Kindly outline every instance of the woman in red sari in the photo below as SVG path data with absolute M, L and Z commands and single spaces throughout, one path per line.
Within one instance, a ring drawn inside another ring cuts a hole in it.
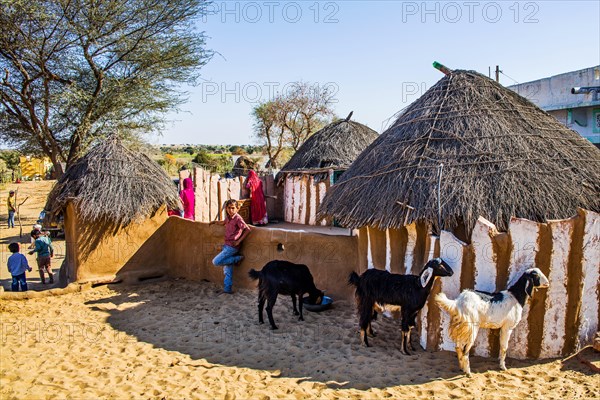
M 255 171 L 249 170 L 246 187 L 250 192 L 250 197 L 251 201 L 250 206 L 250 212 L 252 223 L 255 225 L 264 225 L 268 223 L 268 218 L 267 214 L 262 182 L 257 175 Z

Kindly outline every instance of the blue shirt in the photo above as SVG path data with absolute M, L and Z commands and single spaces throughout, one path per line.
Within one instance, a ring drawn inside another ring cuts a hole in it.
M 38 253 L 38 258 L 41 257 L 49 257 L 51 252 L 52 246 L 50 240 L 47 236 L 39 236 L 35 241 L 35 247 L 33 251 Z
M 8 259 L 7 263 L 8 269 L 12 276 L 17 276 L 23 274 L 29 267 L 28 262 L 26 258 L 23 254 L 19 253 L 13 253 Z

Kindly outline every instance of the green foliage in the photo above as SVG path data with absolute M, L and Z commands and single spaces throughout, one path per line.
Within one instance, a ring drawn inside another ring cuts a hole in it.
M 58 173 L 62 173 L 61 161 L 71 165 L 95 139 L 117 131 L 121 137 L 131 137 L 161 129 L 168 112 L 178 108 L 185 101 L 184 84 L 193 84 L 199 76 L 199 70 L 213 54 L 205 49 L 205 35 L 197 30 L 197 20 L 206 13 L 207 2 L 203 0 L 131 0 L 127 1 L 49 0 L 28 1 L 0 0 L 0 70 L 4 76 L 0 84 L 0 140 L 29 152 L 44 152 L 52 161 Z
M 231 146 L 229 149 L 229 153 L 230 151 L 232 155 L 246 155 L 248 154 L 246 150 L 240 146 L 236 146 L 238 145 L 234 146 Z
M 202 150 L 193 158 L 193 162 L 208 170 L 212 172 L 223 174 L 226 172 L 231 171 L 233 167 L 233 162 L 230 154 L 210 154 L 204 150 Z
M 209 154 L 206 150 L 202 150 L 197 153 L 197 155 L 193 158 L 193 162 L 197 164 L 206 165 L 210 165 L 211 161 L 211 158 Z
M 0 150 L 0 160 L 3 160 L 4 163 L 6 168 L 12 170 L 16 170 L 19 168 L 20 160 L 19 158 L 20 154 L 18 151 L 10 150 Z

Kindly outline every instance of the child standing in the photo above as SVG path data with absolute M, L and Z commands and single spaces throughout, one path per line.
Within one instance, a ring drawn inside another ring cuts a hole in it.
M 211 221 L 210 224 L 225 225 L 225 235 L 224 244 L 220 253 L 212 261 L 215 266 L 224 266 L 224 288 L 223 292 L 229 294 L 233 293 L 232 289 L 233 279 L 233 266 L 241 262 L 244 256 L 239 254 L 239 249 L 242 242 L 251 230 L 238 213 L 239 210 L 237 200 L 231 199 L 225 202 L 224 207 L 226 211 L 226 216 L 224 221 Z
M 8 228 L 14 228 L 15 215 L 16 209 L 16 197 L 15 192 L 16 191 L 12 190 L 9 193 L 9 197 L 7 198 L 8 220 Z
M 35 248 L 28 253 L 31 254 L 37 252 L 37 261 L 40 277 L 42 284 L 46 284 L 44 273 L 47 272 L 49 277 L 49 282 L 54 284 L 54 280 L 51 267 L 51 258 L 54 252 L 50 239 L 46 235 L 42 235 L 41 231 L 35 228 L 31 233 L 31 235 L 35 240 L 34 244 Z
M 10 252 L 13 253 L 8 259 L 7 264 L 8 269 L 12 277 L 11 291 L 18 291 L 20 285 L 21 291 L 26 291 L 28 290 L 25 271 L 32 271 L 25 256 L 18 251 L 20 251 L 20 247 L 18 243 L 12 242 L 8 247 Z

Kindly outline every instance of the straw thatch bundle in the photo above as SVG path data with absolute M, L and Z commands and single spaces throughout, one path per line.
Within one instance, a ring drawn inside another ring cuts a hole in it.
M 336 170 L 346 170 L 360 153 L 379 136 L 377 132 L 366 126 L 350 120 L 352 113 L 347 118 L 338 120 L 324 127 L 309 138 L 305 142 L 280 171 L 286 173 L 292 173 L 307 170 L 328 168 Z
M 118 226 L 126 226 L 133 221 L 148 218 L 165 204 L 171 209 L 180 209 L 181 207 L 177 189 L 167 174 L 159 165 L 144 154 L 131 151 L 124 147 L 116 137 L 112 137 L 92 148 L 89 152 L 70 167 L 55 185 L 48 197 L 46 208 L 52 215 L 56 215 L 66 208 L 67 202 L 72 201 L 77 208 L 81 219 L 87 223 L 108 223 Z
M 247 176 L 249 170 L 253 170 L 258 171 L 259 167 L 258 163 L 246 156 L 240 156 L 236 161 L 233 168 L 232 173 L 233 177 L 243 176 Z
M 569 218 L 580 207 L 596 212 L 600 211 L 600 151 L 574 131 L 569 129 L 526 99 L 482 75 L 472 71 L 455 71 L 442 79 L 400 114 L 395 123 L 363 152 L 328 193 L 321 206 L 319 216 L 331 216 L 347 227 L 373 226 L 383 229 L 400 227 L 416 220 L 425 221 L 438 230 L 464 226 L 469 233 L 480 215 L 485 217 L 502 230 L 506 229 L 511 215 L 541 222 L 550 219 Z M 438 181 L 440 206 L 438 210 Z

